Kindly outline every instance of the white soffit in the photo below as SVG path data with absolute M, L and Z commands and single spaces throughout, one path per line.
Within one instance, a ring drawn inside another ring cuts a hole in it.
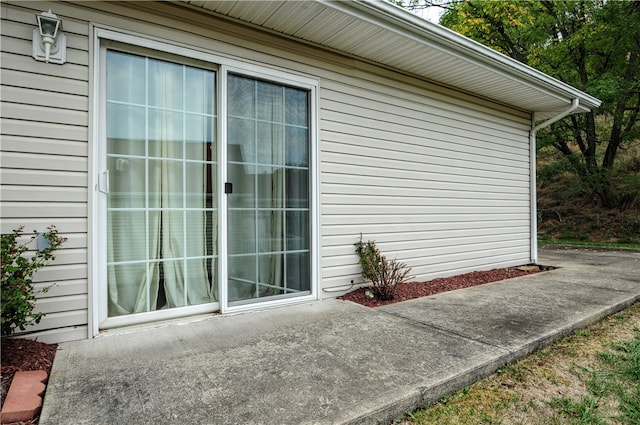
M 323 0 L 305 1 L 233 1 L 185 0 L 185 2 L 213 13 L 241 21 L 285 36 L 371 62 L 523 110 L 536 113 L 537 120 L 545 119 L 567 109 L 574 99 L 580 100 L 577 112 L 585 112 L 600 105 L 599 100 L 551 77 L 441 26 L 427 21 L 383 0 L 327 1 Z

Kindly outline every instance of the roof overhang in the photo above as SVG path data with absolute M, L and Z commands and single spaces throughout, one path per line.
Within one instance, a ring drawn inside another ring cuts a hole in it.
M 557 115 L 578 102 L 572 113 L 586 112 L 599 106 L 601 101 L 558 80 L 439 25 L 430 22 L 384 0 L 328 1 L 324 0 L 302 1 L 242 1 L 184 0 L 185 2 L 214 14 L 228 18 L 309 44 L 327 49 L 481 97 L 525 111 L 535 113 L 536 120 L 544 120 Z

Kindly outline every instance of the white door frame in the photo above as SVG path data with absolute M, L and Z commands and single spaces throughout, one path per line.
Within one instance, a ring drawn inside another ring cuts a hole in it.
M 268 65 L 260 65 L 201 51 L 172 41 L 155 39 L 129 32 L 94 26 L 92 89 L 92 134 L 94 143 L 90 150 L 92 157 L 89 182 L 91 195 L 90 220 L 89 226 L 91 245 L 90 285 L 91 307 L 89 311 L 89 337 L 98 336 L 100 329 L 179 317 L 219 310 L 223 313 L 228 313 L 286 305 L 319 299 L 319 260 L 320 256 L 319 207 L 319 173 L 318 80 L 309 77 L 274 68 Z M 106 249 L 106 197 L 105 176 L 99 174 L 106 169 L 106 125 L 104 117 L 106 58 L 103 40 L 109 40 L 129 45 L 153 50 L 218 65 L 217 75 L 218 111 L 218 212 L 218 264 L 219 300 L 215 303 L 165 310 L 160 313 L 152 312 L 107 318 Z M 311 275 L 310 294 L 266 301 L 257 300 L 253 303 L 229 307 L 227 285 L 227 200 L 223 189 L 227 174 L 227 139 L 226 116 L 227 92 L 226 81 L 229 71 L 240 74 L 308 90 L 310 94 L 309 188 L 310 264 Z

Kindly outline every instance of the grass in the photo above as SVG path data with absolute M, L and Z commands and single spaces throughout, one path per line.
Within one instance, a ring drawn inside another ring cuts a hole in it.
M 579 424 L 640 424 L 640 302 L 622 312 L 607 318 L 585 329 L 577 331 L 571 335 L 513 364 L 500 369 L 497 373 L 463 390 L 448 396 L 429 408 L 408 415 L 405 423 L 420 425 L 433 424 L 498 424 L 502 425 L 515 424 L 550 425 Z
M 598 248 L 619 249 L 623 249 L 640 250 L 640 243 L 614 243 L 598 241 L 593 242 L 591 241 L 562 240 L 555 240 L 544 238 L 538 238 L 539 245 L 561 245 L 583 247 Z

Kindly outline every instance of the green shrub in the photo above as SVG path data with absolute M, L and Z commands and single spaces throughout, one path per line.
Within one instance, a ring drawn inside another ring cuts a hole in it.
M 376 274 L 376 270 L 378 269 L 383 257 L 373 241 L 364 242 L 361 234 L 358 242 L 353 245 L 356 247 L 356 252 L 360 259 L 359 262 L 362 270 L 361 272 L 362 276 L 366 281 L 370 281 L 372 277 Z
M 17 240 L 23 236 L 23 226 L 9 233 L 1 235 L 1 270 L 2 274 L 1 289 L 2 300 L 1 309 L 1 332 L 2 336 L 12 335 L 17 329 L 24 331 L 27 326 L 38 324 L 45 313 L 33 313 L 37 294 L 49 291 L 52 285 L 36 291 L 32 282 L 32 275 L 38 270 L 42 268 L 50 261 L 55 259 L 53 253 L 66 239 L 59 236 L 57 229 L 53 226 L 49 227 L 47 233 L 41 234 L 34 230 L 33 234 L 27 242 L 21 243 Z M 39 238 L 42 246 L 32 253 L 27 252 L 30 244 Z
M 404 264 L 393 260 L 388 260 L 380 252 L 373 241 L 364 242 L 361 233 L 359 241 L 354 244 L 362 271 L 361 272 L 362 276 L 370 285 L 369 287 L 375 298 L 381 300 L 391 300 L 394 296 L 396 286 L 408 280 L 411 269 Z

